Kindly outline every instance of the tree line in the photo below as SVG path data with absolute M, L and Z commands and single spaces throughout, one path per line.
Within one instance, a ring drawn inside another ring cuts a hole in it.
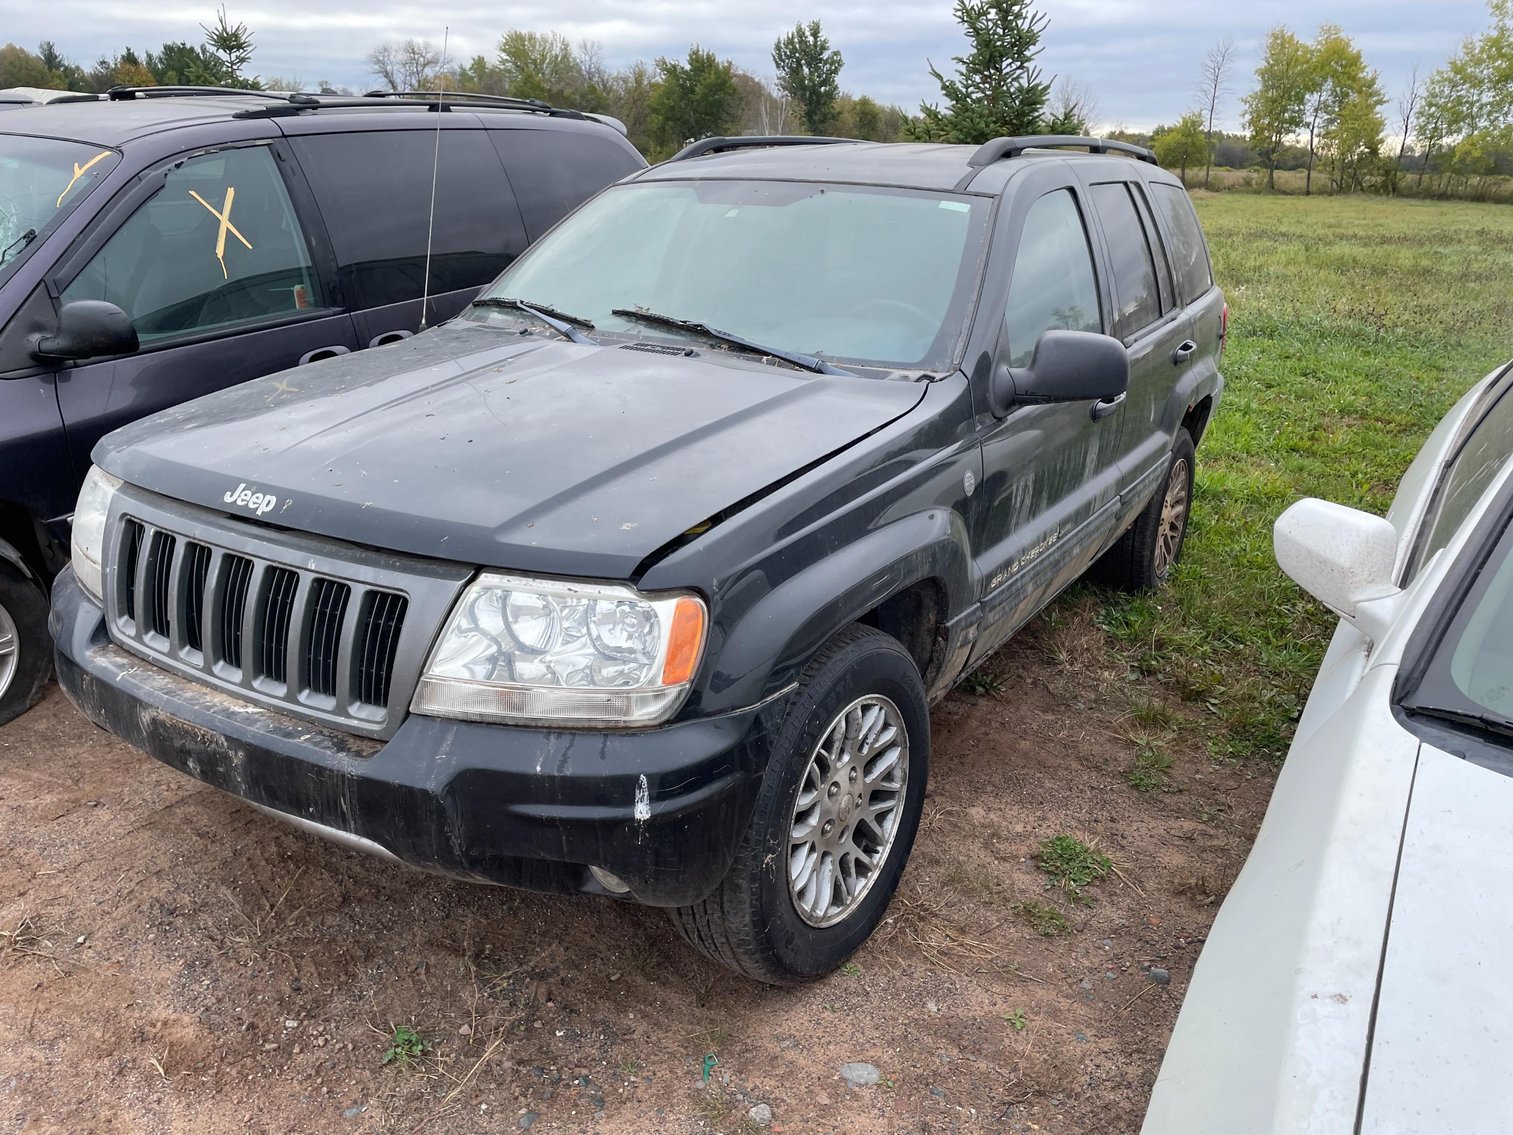
M 364 59 L 376 86 L 393 91 L 444 90 L 542 100 L 557 106 L 612 115 L 624 122 L 631 140 L 651 158 L 665 157 L 690 140 L 720 134 L 780 134 L 835 135 L 880 141 L 919 140 L 976 143 L 1003 133 L 1085 133 L 1097 107 L 1086 89 L 1070 81 L 1045 78 L 1035 63 L 1048 22 L 1027 0 L 957 0 L 954 12 L 968 43 L 948 73 L 925 61 L 941 90 L 941 104 L 923 103 L 915 113 L 841 88 L 844 54 L 831 43 L 820 21 L 801 22 L 775 39 L 770 55 L 772 79 L 762 77 L 694 43 L 685 56 L 636 61 L 618 70 L 607 66 L 602 46 L 589 40 L 575 45 L 558 32 L 527 29 L 505 30 L 490 53 L 452 62 L 429 40 L 378 44 Z M 311 85 L 296 77 L 259 76 L 250 72 L 254 35 L 244 23 L 233 23 L 222 7 L 199 43 L 176 41 L 140 53 L 129 47 L 87 69 L 63 57 L 52 42 L 43 42 L 35 53 L 10 43 L 0 47 L 0 89 L 17 85 L 100 93 L 114 86 L 194 84 L 257 89 L 352 94 L 323 80 Z
M 1208 188 L 1214 166 L 1261 169 L 1268 189 L 1275 189 L 1278 170 L 1303 170 L 1303 192 L 1409 192 L 1488 196 L 1499 177 L 1513 175 L 1513 0 L 1489 0 L 1490 28 L 1464 40 L 1459 51 L 1424 79 L 1416 66 L 1390 111 L 1379 75 L 1341 27 L 1324 23 L 1309 41 L 1282 25 L 1268 32 L 1251 89 L 1240 98 L 1244 135 L 1228 135 L 1214 126 L 1230 87 L 1237 54 L 1232 39 L 1221 40 L 1208 54 L 1202 67 L 1193 108 L 1175 124 L 1158 126 L 1148 138 L 1162 164 Z

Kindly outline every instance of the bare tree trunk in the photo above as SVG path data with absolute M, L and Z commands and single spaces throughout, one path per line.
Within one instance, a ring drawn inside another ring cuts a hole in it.
M 1390 173 L 1389 192 L 1393 195 L 1397 195 L 1399 178 L 1402 171 L 1402 161 L 1406 151 L 1414 117 L 1422 92 L 1422 88 L 1417 63 L 1411 73 L 1409 88 L 1399 97 L 1398 106 L 1401 117 L 1400 146 Z

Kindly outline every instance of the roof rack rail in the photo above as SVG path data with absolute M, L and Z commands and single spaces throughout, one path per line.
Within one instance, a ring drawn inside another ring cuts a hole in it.
M 968 164 L 973 167 L 984 167 L 1007 157 L 1016 157 L 1030 149 L 1083 148 L 1094 154 L 1124 153 L 1151 164 L 1159 164 L 1154 154 L 1147 148 L 1116 140 L 1067 135 L 1031 135 L 1025 136 L 995 138 L 981 145 L 970 158 Z
M 685 160 L 713 153 L 720 153 L 749 148 L 763 148 L 804 145 L 859 143 L 861 139 L 821 136 L 783 135 L 764 136 L 712 137 L 701 139 L 688 145 L 666 161 L 671 162 Z
M 261 90 L 198 85 L 133 86 L 119 85 L 106 90 L 106 97 L 111 101 L 127 101 L 139 98 L 197 96 L 220 96 L 235 95 L 251 97 L 261 97 L 288 100 L 297 96 L 285 95 Z
M 524 110 L 564 117 L 589 118 L 587 113 L 574 109 L 557 107 L 543 100 L 517 97 L 448 90 L 373 90 L 365 93 L 366 98 L 423 100 L 443 105 L 450 103 Z

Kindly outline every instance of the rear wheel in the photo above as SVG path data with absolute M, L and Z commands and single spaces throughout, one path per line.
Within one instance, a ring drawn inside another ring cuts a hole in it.
M 25 577 L 10 563 L 0 560 L 0 725 L 16 718 L 39 700 L 52 666 L 52 646 L 47 630 L 47 599 L 41 588 Z
M 1125 533 L 1094 566 L 1093 575 L 1098 581 L 1129 591 L 1149 591 L 1163 586 L 1179 561 L 1188 526 L 1194 479 L 1195 445 L 1186 430 L 1178 430 L 1166 476 L 1157 492 Z
M 918 828 L 928 766 L 929 730 L 925 690 L 912 658 L 896 640 L 878 630 L 856 626 L 841 633 L 807 666 L 784 722 L 776 734 L 751 822 L 725 879 L 705 901 L 671 912 L 682 935 L 706 955 L 758 980 L 784 985 L 819 977 L 836 968 L 865 941 L 880 920 L 897 884 Z

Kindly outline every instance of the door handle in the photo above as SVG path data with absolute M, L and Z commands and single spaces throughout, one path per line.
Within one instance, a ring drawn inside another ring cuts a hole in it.
M 1173 365 L 1180 365 L 1187 362 L 1197 349 L 1197 344 L 1189 338 L 1179 345 L 1173 353 L 1172 359 Z
M 297 365 L 302 365 L 340 356 L 350 353 L 350 348 L 343 345 L 332 345 L 314 349 L 303 354 L 299 359 Z
M 1091 418 L 1095 421 L 1100 420 L 1114 413 L 1126 400 L 1127 394 L 1122 392 L 1114 398 L 1109 400 L 1101 400 L 1094 403 L 1091 409 Z

